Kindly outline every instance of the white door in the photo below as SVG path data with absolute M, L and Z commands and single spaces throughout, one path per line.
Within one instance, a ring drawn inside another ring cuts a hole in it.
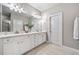
M 62 46 L 62 12 L 58 12 L 58 13 L 53 14 L 50 19 L 51 23 L 50 27 L 51 25 L 51 30 L 50 28 L 51 32 L 50 30 L 51 38 L 51 42 L 60 46 Z

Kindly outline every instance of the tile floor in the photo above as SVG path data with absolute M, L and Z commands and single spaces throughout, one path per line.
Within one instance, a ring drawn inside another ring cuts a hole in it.
M 27 53 L 26 55 L 79 55 L 79 52 L 71 51 L 73 50 L 63 47 L 59 47 L 59 46 L 47 43 L 45 43 L 36 48 Z

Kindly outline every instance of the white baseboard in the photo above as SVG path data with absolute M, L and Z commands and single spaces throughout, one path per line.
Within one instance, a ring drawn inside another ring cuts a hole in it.
M 75 52 L 78 52 L 79 54 L 79 50 L 74 48 L 73 48 L 63 45 L 63 47 L 64 47 L 71 50 Z

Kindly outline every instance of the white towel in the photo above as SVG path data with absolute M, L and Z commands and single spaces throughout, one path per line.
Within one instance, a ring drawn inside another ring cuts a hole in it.
M 74 21 L 74 27 L 73 38 L 75 39 L 79 39 L 79 18 L 77 16 Z

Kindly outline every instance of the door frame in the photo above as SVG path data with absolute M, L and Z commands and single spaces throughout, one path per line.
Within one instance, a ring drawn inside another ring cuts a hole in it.
M 62 12 L 55 12 L 55 13 L 53 13 L 52 15 L 49 16 L 49 27 L 50 27 L 49 33 L 50 32 L 50 40 L 51 40 L 51 17 L 60 14 L 61 17 L 61 24 L 62 26 L 61 26 L 61 32 L 62 32 L 61 34 L 61 44 L 59 44 L 60 45 L 56 44 L 57 45 L 62 47 L 63 44 L 63 17 L 62 16 L 63 16 L 63 13 Z M 55 44 L 55 43 L 54 43 Z

